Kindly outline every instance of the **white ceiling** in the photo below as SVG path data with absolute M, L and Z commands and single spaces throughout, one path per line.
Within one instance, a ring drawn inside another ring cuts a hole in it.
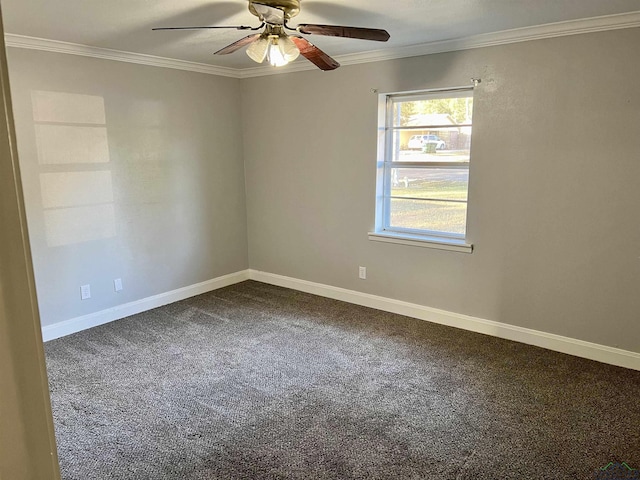
M 205 25 L 259 25 L 258 19 L 249 13 L 245 0 L 1 0 L 6 33 L 150 55 L 237 69 L 257 67 L 242 50 L 226 56 L 213 56 L 213 52 L 245 36 L 248 32 L 233 30 L 173 31 L 152 32 L 151 27 Z M 387 43 L 350 39 L 313 36 L 310 40 L 333 57 L 379 50 L 427 44 L 513 29 L 640 11 L 640 0 L 348 0 L 301 0 L 301 13 L 289 23 L 294 26 L 301 22 L 383 28 L 390 32 L 391 38 Z M 295 62 L 307 62 L 303 57 Z

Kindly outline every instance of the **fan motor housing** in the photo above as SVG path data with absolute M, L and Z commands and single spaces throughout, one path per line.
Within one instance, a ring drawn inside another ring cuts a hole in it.
M 254 3 L 256 3 L 279 9 L 285 11 L 285 18 L 288 19 L 298 15 L 300 8 L 300 0 L 261 0 L 257 1 L 249 0 L 249 10 L 254 16 L 259 16 L 257 12 L 254 7 Z

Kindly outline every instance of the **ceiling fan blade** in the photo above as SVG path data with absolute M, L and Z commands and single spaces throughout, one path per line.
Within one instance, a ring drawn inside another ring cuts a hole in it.
M 260 37 L 261 33 L 256 33 L 243 38 L 215 52 L 214 51 L 214 55 L 223 55 L 232 53 L 247 45 L 248 45 Z
M 299 33 L 351 38 L 386 42 L 390 37 L 389 33 L 386 30 L 356 27 L 309 24 L 300 24 L 296 29 Z
M 302 37 L 298 36 L 290 36 L 290 37 L 296 45 L 302 55 L 319 68 L 324 71 L 333 70 L 339 67 L 340 65 L 337 61 L 315 46 Z
M 283 25 L 285 20 L 285 13 L 283 10 L 260 3 L 252 2 L 252 6 L 258 14 L 259 19 L 264 22 L 269 24 L 276 25 Z
M 197 26 L 175 27 L 160 27 L 152 28 L 153 31 L 172 30 L 187 30 L 210 29 L 225 29 L 248 30 L 256 30 L 262 27 L 263 25 L 258 26 L 260 27 L 242 26 Z

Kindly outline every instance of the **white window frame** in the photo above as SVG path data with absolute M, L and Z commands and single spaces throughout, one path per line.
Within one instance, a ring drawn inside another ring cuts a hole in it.
M 473 99 L 473 87 L 455 87 L 455 88 L 424 90 L 411 92 L 379 94 L 378 122 L 378 145 L 375 231 L 368 234 L 370 240 L 392 243 L 441 249 L 469 253 L 473 252 L 473 245 L 469 243 L 465 234 L 450 233 L 395 227 L 390 227 L 391 177 L 392 168 L 460 168 L 469 170 L 469 162 L 458 162 L 454 163 L 444 162 L 403 162 L 393 161 L 394 146 L 394 132 L 407 129 L 407 127 L 393 126 L 393 107 L 396 102 L 465 96 L 468 92 Z M 417 130 L 424 130 L 433 125 L 411 127 Z

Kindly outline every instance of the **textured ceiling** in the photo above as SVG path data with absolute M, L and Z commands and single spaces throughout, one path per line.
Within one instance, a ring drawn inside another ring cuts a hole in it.
M 212 56 L 213 52 L 248 34 L 237 30 L 179 31 L 152 32 L 151 27 L 201 25 L 259 25 L 257 19 L 248 12 L 246 0 L 207 1 L 201 0 L 1 0 L 6 33 L 28 36 L 233 68 L 248 68 L 257 66 L 241 51 L 225 56 Z M 331 55 L 335 56 L 449 40 L 511 29 L 636 11 L 640 10 L 640 0 L 349 0 L 301 0 L 301 13 L 289 23 L 294 26 L 299 23 L 318 23 L 383 28 L 389 31 L 391 38 L 387 43 L 350 39 L 313 36 L 310 40 Z

